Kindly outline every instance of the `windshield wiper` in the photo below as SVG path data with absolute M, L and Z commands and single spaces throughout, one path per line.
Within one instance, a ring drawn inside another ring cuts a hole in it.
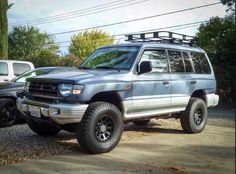
M 90 69 L 92 68 L 86 67 L 78 67 L 78 69 Z
M 116 70 L 120 72 L 120 69 L 119 68 L 115 68 L 106 66 L 99 66 L 94 68 L 95 69 L 105 69 L 112 70 Z

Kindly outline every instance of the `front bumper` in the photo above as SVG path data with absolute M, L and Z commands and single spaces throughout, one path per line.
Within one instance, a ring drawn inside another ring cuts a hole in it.
M 53 120 L 57 123 L 61 125 L 71 123 L 77 123 L 81 121 L 84 114 L 88 106 L 88 104 L 67 104 L 65 103 L 51 104 L 39 102 L 26 99 L 18 98 L 16 102 L 17 106 L 17 108 L 20 112 L 26 116 L 27 116 L 27 113 L 30 113 L 30 107 L 34 106 L 38 107 L 40 111 L 40 115 L 51 118 Z

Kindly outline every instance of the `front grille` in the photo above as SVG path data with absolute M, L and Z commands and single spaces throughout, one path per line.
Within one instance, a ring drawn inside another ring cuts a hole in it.
M 58 85 L 58 83 L 46 82 L 40 82 L 36 81 L 38 82 L 31 82 L 29 88 L 29 93 L 30 91 L 31 95 L 36 96 L 46 96 L 57 97 Z

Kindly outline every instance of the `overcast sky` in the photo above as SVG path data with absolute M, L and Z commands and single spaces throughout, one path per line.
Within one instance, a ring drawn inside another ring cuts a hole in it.
M 9 27 L 9 31 L 11 31 L 13 24 L 17 25 L 21 24 L 25 21 L 52 16 L 85 9 L 92 10 L 91 7 L 107 4 L 99 7 L 97 7 L 97 11 L 104 11 L 96 14 L 87 14 L 83 11 L 79 12 L 76 16 L 70 17 L 70 19 L 62 20 L 54 22 L 42 24 L 33 24 L 43 32 L 50 34 L 66 31 L 86 28 L 123 21 L 150 16 L 197 6 L 218 2 L 218 0 L 142 0 L 87 0 L 12 0 L 8 0 L 9 2 L 14 4 L 8 12 Z M 219 4 L 211 6 L 175 14 L 167 15 L 149 19 L 133 22 L 101 28 L 103 30 L 107 32 L 111 35 L 123 33 L 127 33 L 139 31 L 159 28 L 207 20 L 208 20 L 213 16 L 225 17 L 225 6 Z M 180 29 L 174 28 L 171 30 L 181 33 L 191 35 L 195 34 L 198 26 Z M 68 41 L 74 33 L 67 33 L 69 34 L 55 35 L 54 37 L 57 42 L 64 41 Z M 67 53 L 67 47 L 70 43 L 61 43 L 60 46 L 61 52 Z M 124 42 L 121 38 L 120 42 Z M 107 9 L 111 10 L 105 11 Z M 92 11 L 88 12 L 92 13 Z

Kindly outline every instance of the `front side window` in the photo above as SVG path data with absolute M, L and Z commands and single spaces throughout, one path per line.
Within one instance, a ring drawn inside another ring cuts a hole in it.
M 126 70 L 130 69 L 137 55 L 139 48 L 140 47 L 110 47 L 108 48 L 104 48 L 98 49 L 90 55 L 80 67 L 80 68 L 99 69 L 122 69 Z
M 165 51 L 166 50 L 159 50 L 148 50 L 144 51 L 143 55 L 142 56 L 141 61 L 151 61 L 152 63 L 152 72 L 157 73 L 167 73 L 168 71 L 167 57 Z
M 8 76 L 8 67 L 7 63 L 4 62 L 0 62 L 0 76 Z
M 171 72 L 176 73 L 186 72 L 185 71 L 184 66 L 181 53 L 180 51 L 176 51 L 168 50 L 169 59 L 170 63 L 170 66 Z
M 18 76 L 19 75 L 23 73 L 24 72 L 31 70 L 30 65 L 29 64 L 19 63 L 13 63 L 13 67 L 14 75 Z
M 191 59 L 192 57 L 193 64 L 195 68 L 195 72 L 198 74 L 210 74 L 211 72 L 211 70 L 208 62 L 204 53 L 192 52 L 191 53 Z

